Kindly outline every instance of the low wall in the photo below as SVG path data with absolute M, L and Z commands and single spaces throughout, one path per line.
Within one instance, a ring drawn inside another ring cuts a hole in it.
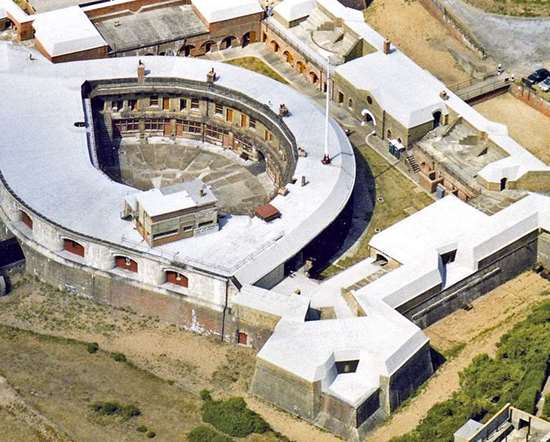
M 514 84 L 510 89 L 510 93 L 515 97 L 524 102 L 533 108 L 547 116 L 550 116 L 550 102 L 543 99 L 542 97 L 538 96 L 536 92 L 530 88 L 522 84 Z
M 33 246 L 20 242 L 26 259 L 26 271 L 30 274 L 36 276 L 42 281 L 70 294 L 86 297 L 96 302 L 130 310 L 146 316 L 155 316 L 162 320 L 182 327 L 188 330 L 205 335 L 224 337 L 225 341 L 236 342 L 237 331 L 235 322 L 231 321 L 229 312 L 224 310 L 222 306 L 216 310 L 191 302 L 183 295 L 174 294 L 160 288 L 156 289 L 152 286 L 117 275 L 95 269 L 57 257 L 43 255 Z
M 315 383 L 309 383 L 298 377 L 260 359 L 257 359 L 256 366 L 251 385 L 251 392 L 259 397 L 267 399 L 272 403 L 278 407 L 303 418 L 311 422 L 316 418 L 320 408 L 321 387 L 319 382 Z
M 474 35 L 470 31 L 466 25 L 453 13 L 441 3 L 437 0 L 420 0 L 420 2 L 430 13 L 432 15 L 441 22 L 454 37 L 463 43 L 477 54 L 482 59 L 486 58 L 485 50 L 482 45 Z
M 469 277 L 442 291 L 434 289 L 429 292 L 434 296 L 425 296 L 422 303 L 411 306 L 407 304 L 400 306 L 397 310 L 420 327 L 425 328 L 453 312 L 508 281 L 536 264 L 537 258 L 538 232 L 534 231 L 479 262 L 478 271 Z

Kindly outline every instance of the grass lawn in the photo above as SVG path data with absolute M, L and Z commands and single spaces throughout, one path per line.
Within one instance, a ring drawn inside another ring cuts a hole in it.
M 368 244 L 375 233 L 383 230 L 408 216 L 412 213 L 432 204 L 433 200 L 399 172 L 396 168 L 390 165 L 384 158 L 371 148 L 364 145 L 356 149 L 356 153 L 361 155 L 368 164 L 375 180 L 375 196 L 376 200 L 374 212 L 368 227 L 357 248 L 353 254 L 342 259 L 325 269 L 321 274 L 321 278 L 327 278 L 352 265 L 364 259 L 369 256 Z M 378 199 L 383 198 L 383 203 Z
M 269 77 L 284 84 L 289 84 L 286 80 L 270 67 L 260 59 L 256 57 L 243 57 L 226 61 L 226 63 L 238 66 L 261 74 Z

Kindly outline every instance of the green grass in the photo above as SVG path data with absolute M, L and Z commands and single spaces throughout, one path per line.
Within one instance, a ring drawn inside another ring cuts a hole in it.
M 226 63 L 238 66 L 261 74 L 271 78 L 284 84 L 288 84 L 288 82 L 280 75 L 260 59 L 256 57 L 243 57 L 226 61 Z
M 550 356 L 550 301 L 545 301 L 534 308 L 531 314 L 524 320 L 515 325 L 499 342 L 496 355 L 493 359 L 486 354 L 478 355 L 460 375 L 460 389 L 454 393 L 449 400 L 436 404 L 413 431 L 400 437 L 392 439 L 392 442 L 445 442 L 452 441 L 454 432 L 470 418 L 484 421 L 509 402 L 515 406 L 530 413 L 535 412 L 535 403 L 546 377 L 546 369 Z
M 354 254 L 339 260 L 337 264 L 327 267 L 321 274 L 321 278 L 327 278 L 352 265 L 368 257 L 369 253 L 369 242 L 378 229 L 381 231 L 410 215 L 404 209 L 420 210 L 433 202 L 431 198 L 408 179 L 399 171 L 391 165 L 379 154 L 370 147 L 363 146 L 355 149 L 356 155 L 361 155 L 368 165 L 375 180 L 376 198 L 382 197 L 384 202 L 376 201 L 373 215 L 369 223 L 366 233 L 361 239 L 358 247 Z

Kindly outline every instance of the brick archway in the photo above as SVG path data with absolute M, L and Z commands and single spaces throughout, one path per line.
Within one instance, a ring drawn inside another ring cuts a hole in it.
M 279 52 L 280 47 L 278 43 L 274 40 L 273 39 L 270 43 L 270 47 L 275 53 Z
M 283 57 L 285 57 L 285 60 L 288 64 L 293 65 L 294 61 L 294 58 L 291 52 L 288 49 L 283 52 Z
M 249 45 L 248 44 L 256 42 L 257 40 L 256 32 L 252 31 L 251 31 L 244 33 L 241 39 L 241 47 L 245 47 Z
M 234 36 L 230 35 L 225 37 L 221 40 L 219 44 L 219 48 L 220 50 L 224 50 L 233 47 L 234 42 L 235 42 L 239 43 L 239 39 Z

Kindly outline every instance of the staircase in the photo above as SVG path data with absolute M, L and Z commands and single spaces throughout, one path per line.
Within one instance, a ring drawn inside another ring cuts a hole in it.
M 414 156 L 411 151 L 407 151 L 406 157 L 407 161 L 410 166 L 412 170 L 415 174 L 419 172 L 420 170 L 420 168 Z

